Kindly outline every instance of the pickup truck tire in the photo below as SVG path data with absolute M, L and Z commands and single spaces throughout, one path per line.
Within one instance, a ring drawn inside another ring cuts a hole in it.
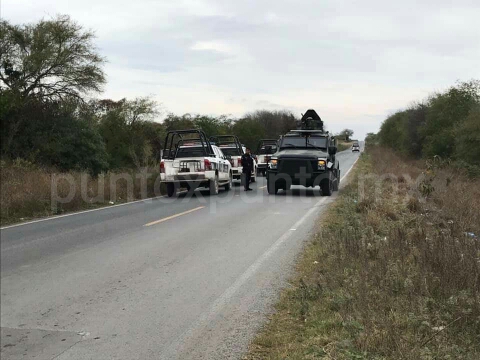
M 323 196 L 331 196 L 333 192 L 333 182 L 330 180 L 326 180 L 321 183 L 321 191 Z
M 228 191 L 231 189 L 233 181 L 233 176 L 231 172 L 229 175 L 229 179 L 227 184 L 225 186 L 225 190 Z
M 175 184 L 173 183 L 167 183 L 166 186 L 167 192 L 167 196 L 169 197 L 173 197 L 176 193 Z
M 219 191 L 219 186 L 218 177 L 215 177 L 215 179 L 210 181 L 209 188 L 210 191 L 210 195 L 218 195 Z

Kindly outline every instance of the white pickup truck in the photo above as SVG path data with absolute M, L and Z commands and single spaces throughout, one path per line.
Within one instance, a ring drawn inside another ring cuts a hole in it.
M 272 156 L 277 150 L 277 140 L 273 139 L 262 139 L 259 143 L 255 155 L 257 156 L 258 164 L 258 172 L 265 176 L 268 165 Z
M 233 180 L 241 181 L 241 176 L 243 169 L 241 162 L 242 155 L 245 153 L 246 149 L 240 142 L 237 136 L 233 135 L 218 135 L 220 136 L 215 136 L 210 139 L 212 141 L 217 145 L 229 161 L 232 167 Z M 253 158 L 254 167 L 251 174 L 251 182 L 256 182 L 257 166 L 257 162 L 255 158 Z
M 167 194 L 170 197 L 174 196 L 179 188 L 185 188 L 190 191 L 200 187 L 205 187 L 209 189 L 211 195 L 216 195 L 219 191 L 219 187 L 223 186 L 227 191 L 231 189 L 233 177 L 232 166 L 218 147 L 210 144 L 202 130 L 182 130 L 180 131 L 170 131 L 167 135 L 164 150 L 164 156 L 160 165 L 160 170 L 161 182 L 166 184 Z

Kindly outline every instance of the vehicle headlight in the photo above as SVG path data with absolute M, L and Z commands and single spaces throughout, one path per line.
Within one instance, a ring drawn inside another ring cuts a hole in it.
M 273 159 L 270 159 L 269 165 L 271 169 L 275 169 L 277 168 L 278 160 L 275 158 L 271 158 Z
M 325 170 L 326 166 L 326 160 L 322 159 L 318 159 L 318 170 Z

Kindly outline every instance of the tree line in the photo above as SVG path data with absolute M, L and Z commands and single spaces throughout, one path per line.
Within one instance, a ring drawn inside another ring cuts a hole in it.
M 91 98 L 93 94 L 101 92 L 106 80 L 103 68 L 105 60 L 98 52 L 94 43 L 95 35 L 68 17 L 63 15 L 33 24 L 14 25 L 5 20 L 0 20 L 0 110 L 1 152 L 2 162 L 20 159 L 36 164 L 50 166 L 62 171 L 75 170 L 85 170 L 95 174 L 111 170 L 144 167 L 157 162 L 166 132 L 170 130 L 193 128 L 202 129 L 209 136 L 235 133 L 243 143 L 254 149 L 261 138 L 274 138 L 296 127 L 296 118 L 290 111 L 257 111 L 236 119 L 226 115 L 216 116 L 186 114 L 182 115 L 168 114 L 162 123 L 157 121 L 160 111 L 160 105 L 149 97 L 116 100 Z
M 436 156 L 446 159 L 455 160 L 456 164 L 463 165 L 474 170 L 480 168 L 480 81 L 473 80 L 466 82 L 460 82 L 444 91 L 433 94 L 424 101 L 415 104 L 404 110 L 396 112 L 387 118 L 382 124 L 380 130 L 377 134 L 369 133 L 366 138 L 366 144 L 379 144 L 393 149 L 413 158 L 430 158 Z

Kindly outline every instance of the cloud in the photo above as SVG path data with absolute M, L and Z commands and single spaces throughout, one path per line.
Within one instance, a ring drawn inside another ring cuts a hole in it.
M 192 0 L 166 1 L 86 0 L 76 3 L 54 0 L 3 0 L 1 4 L 2 17 L 16 23 L 31 22 L 60 13 L 67 13 L 84 26 L 95 30 L 100 52 L 110 60 L 106 68 L 109 83 L 103 96 L 113 98 L 142 96 L 152 94 L 168 109 L 177 113 L 198 112 L 214 114 L 229 113 L 237 116 L 260 108 L 275 109 L 290 109 L 298 114 L 312 107 L 318 111 L 330 129 L 353 128 L 359 137 L 377 129 L 390 110 L 407 106 L 413 101 L 423 99 L 430 92 L 446 88 L 460 79 L 480 78 L 480 28 L 478 24 L 480 5 L 478 1 L 458 0 L 454 3 L 444 0 L 388 2 L 377 0 L 355 2 L 344 0 L 287 0 L 283 1 L 249 0 Z
M 202 51 L 210 51 L 227 54 L 232 52 L 232 51 L 231 47 L 226 44 L 221 42 L 211 41 L 197 41 L 191 48 L 191 50 Z

